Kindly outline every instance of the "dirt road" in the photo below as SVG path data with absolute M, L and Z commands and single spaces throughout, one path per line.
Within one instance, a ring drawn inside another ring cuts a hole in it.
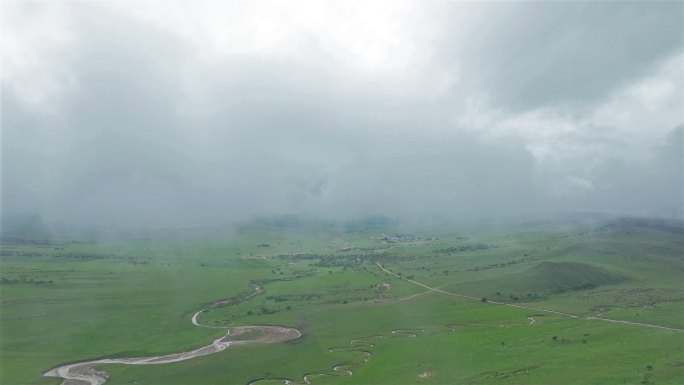
M 619 323 L 639 326 L 669 330 L 683 333 L 684 329 L 650 324 L 636 322 L 623 320 L 619 320 L 593 316 L 589 316 L 585 318 L 588 320 L 596 320 L 615 323 Z
M 384 272 L 398 278 L 412 283 L 433 291 L 452 296 L 464 298 L 472 300 L 482 301 L 482 299 L 477 297 L 471 296 L 448 292 L 437 288 L 431 287 L 417 281 L 403 277 L 387 269 L 378 262 L 375 264 Z M 595 320 L 614 323 L 619 323 L 652 328 L 664 329 L 679 332 L 684 332 L 684 329 L 663 326 L 651 324 L 620 320 L 611 319 L 599 317 L 588 316 L 588 317 L 583 318 L 587 320 Z M 491 304 L 518 308 L 543 312 L 559 315 L 572 318 L 580 318 L 579 315 L 547 309 L 500 302 L 488 300 L 487 303 Z M 530 323 L 535 323 L 531 321 Z

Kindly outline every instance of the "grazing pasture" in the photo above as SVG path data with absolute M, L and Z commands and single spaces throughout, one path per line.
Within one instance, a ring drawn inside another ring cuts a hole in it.
M 263 329 L 238 328 L 229 349 L 179 362 L 154 365 L 98 364 L 98 369 L 108 373 L 108 384 L 274 384 L 278 383 L 393 384 L 681 384 L 684 379 L 684 293 L 681 282 L 684 244 L 680 234 L 636 221 L 616 221 L 597 224 L 530 225 L 495 229 L 459 229 L 412 233 L 391 228 L 330 227 L 296 228 L 249 225 L 224 236 L 93 241 L 66 239 L 7 241 L 2 244 L 0 324 L 0 381 L 4 384 L 59 384 L 60 379 L 43 377 L 44 372 L 63 363 L 103 358 L 149 357 L 191 351 L 223 336 L 228 328 L 253 325 L 288 326 L 300 330 L 303 336 L 288 342 L 240 344 L 264 337 Z

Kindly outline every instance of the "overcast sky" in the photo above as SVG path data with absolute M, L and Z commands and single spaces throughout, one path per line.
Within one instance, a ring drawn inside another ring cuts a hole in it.
M 682 217 L 683 193 L 684 69 L 684 7 L 683 2 L 390 2 L 281 1 L 183 2 L 2 2 L 2 216 L 36 214 L 55 222 L 182 226 L 229 223 L 257 216 L 300 214 L 323 218 L 349 219 L 367 215 L 384 215 L 409 221 L 474 219 L 575 211 Z

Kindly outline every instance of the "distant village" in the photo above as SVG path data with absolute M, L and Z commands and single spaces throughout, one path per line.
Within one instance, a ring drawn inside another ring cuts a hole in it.
M 439 242 L 441 238 L 435 237 L 420 237 L 410 234 L 401 234 L 389 235 L 382 234 L 382 237 L 370 237 L 370 239 L 384 243 L 409 242 L 427 241 L 434 242 Z

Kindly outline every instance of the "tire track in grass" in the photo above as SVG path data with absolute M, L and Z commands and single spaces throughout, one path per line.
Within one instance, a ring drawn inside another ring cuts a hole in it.
M 291 340 L 301 337 L 302 333 L 298 329 L 288 327 L 260 325 L 236 327 L 226 327 L 203 325 L 197 319 L 202 313 L 218 306 L 233 303 L 233 299 L 217 301 L 193 314 L 191 321 L 193 325 L 200 327 L 226 329 L 226 334 L 207 345 L 191 351 L 158 356 L 131 358 L 101 358 L 78 362 L 68 363 L 55 367 L 43 373 L 44 377 L 56 377 L 64 379 L 60 385 L 102 385 L 109 379 L 108 374 L 93 367 L 100 364 L 151 365 L 178 362 L 222 351 L 231 346 L 257 342 L 264 343 L 273 343 Z M 310 384 L 312 379 L 319 376 L 332 377 L 352 376 L 354 367 L 367 363 L 372 356 L 370 349 L 376 345 L 368 340 L 376 339 L 399 338 L 416 338 L 425 329 L 393 329 L 389 336 L 379 335 L 355 338 L 349 341 L 350 346 L 329 348 L 329 352 L 357 352 L 361 356 L 360 360 L 335 363 L 331 369 L 303 374 L 302 383 L 286 378 L 261 378 L 250 381 L 247 385 L 254 385 L 264 382 L 281 382 L 287 385 L 295 385 Z M 429 286 L 414 280 L 406 278 L 392 272 L 376 261 L 377 266 L 385 273 L 435 292 L 451 296 L 463 298 L 480 302 L 482 298 L 450 292 Z M 662 329 L 678 332 L 684 331 L 684 329 L 599 317 L 589 316 L 584 319 Z M 486 301 L 491 304 L 549 313 L 571 318 L 580 318 L 580 316 L 566 312 L 494 301 Z M 252 340 L 230 341 L 231 331 L 238 335 L 253 330 L 261 330 L 266 335 Z M 263 288 L 257 284 L 251 293 L 236 301 L 245 301 L 261 293 Z M 458 324 L 448 324 L 444 331 L 454 331 Z M 530 326 L 535 323 L 533 316 L 528 316 Z
M 398 278 L 412 283 L 433 291 L 447 295 L 473 300 L 482 301 L 482 299 L 477 297 L 449 292 L 423 284 L 414 280 L 403 277 L 387 269 L 378 262 L 375 264 L 384 272 Z M 586 320 L 595 320 L 612 323 L 618 323 L 644 327 L 661 329 L 679 332 L 684 332 L 684 329 L 651 324 L 620 320 L 591 316 L 583 317 Z M 526 306 L 489 300 L 485 303 L 511 307 L 542 312 L 550 313 L 571 318 L 581 318 L 580 316 L 570 313 L 535 307 Z M 530 319 L 530 324 L 534 323 L 533 319 Z
M 309 385 L 317 377 L 332 377 L 353 376 L 353 367 L 368 363 L 373 354 L 370 350 L 376 344 L 368 341 L 372 339 L 384 339 L 396 337 L 416 338 L 426 329 L 393 329 L 389 336 L 379 335 L 351 339 L 347 347 L 332 347 L 327 350 L 331 352 L 359 352 L 362 356 L 362 360 L 334 364 L 330 370 L 304 373 L 301 382 L 286 378 L 261 378 L 250 381 L 246 385 L 257 385 L 264 382 L 281 382 L 287 385 Z M 380 263 L 376 262 L 377 266 L 386 273 L 420 286 L 434 292 L 481 302 L 481 298 L 450 292 L 429 286 L 411 279 L 400 276 L 384 268 Z M 570 318 L 583 318 L 578 315 L 560 311 L 495 301 L 486 301 L 494 305 L 505 306 L 554 314 Z M 680 329 L 640 323 L 595 317 L 586 317 L 582 319 L 630 324 L 665 329 L 675 331 L 684 331 Z M 460 327 L 466 327 L 487 326 L 474 324 L 447 324 L 441 332 L 453 332 Z M 543 314 L 532 314 L 527 317 L 530 327 L 536 323 L 535 317 L 543 317 Z M 412 299 L 426 292 L 422 292 L 400 299 L 402 300 Z M 440 331 L 435 330 L 438 334 Z
M 684 331 L 684 329 L 677 328 L 657 325 L 630 321 L 624 320 L 611 319 L 602 317 L 589 316 L 585 318 L 588 320 L 597 320 L 606 322 L 617 323 L 632 325 L 669 330 L 673 331 L 680 332 Z

